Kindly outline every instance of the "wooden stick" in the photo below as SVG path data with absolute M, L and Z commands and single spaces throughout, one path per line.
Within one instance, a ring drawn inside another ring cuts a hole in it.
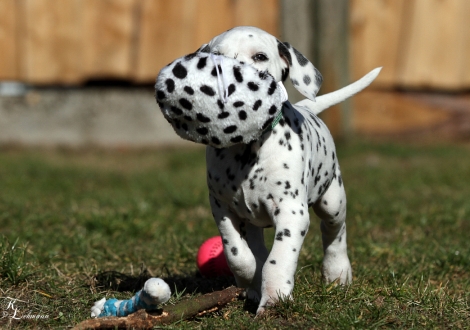
M 182 301 L 175 305 L 165 306 L 165 310 L 157 315 L 148 314 L 145 310 L 140 310 L 126 317 L 105 317 L 85 320 L 73 328 L 74 330 L 93 329 L 127 329 L 131 328 L 136 329 L 149 329 L 159 325 L 170 324 L 175 322 L 193 317 L 197 315 L 215 311 L 237 298 L 244 290 L 233 286 L 226 289 L 203 295 L 195 298 Z

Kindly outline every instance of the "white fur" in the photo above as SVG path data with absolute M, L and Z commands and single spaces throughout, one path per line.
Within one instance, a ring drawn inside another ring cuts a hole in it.
M 357 93 L 361 91 L 373 82 L 380 72 L 382 68 L 380 67 L 373 70 L 357 81 L 351 84 L 336 91 L 316 97 L 316 101 L 314 101 L 307 99 L 295 103 L 295 106 L 302 106 L 306 107 L 315 114 L 319 114 L 324 110 L 343 101 Z

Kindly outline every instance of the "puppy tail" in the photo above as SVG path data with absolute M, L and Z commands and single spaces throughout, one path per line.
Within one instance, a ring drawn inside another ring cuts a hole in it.
M 313 101 L 309 99 L 305 99 L 295 104 L 297 106 L 301 106 L 306 107 L 315 114 L 319 114 L 324 110 L 332 106 L 341 102 L 359 92 L 372 83 L 381 71 L 382 67 L 378 67 L 367 74 L 363 77 L 357 81 L 345 87 L 333 92 L 319 96 Z

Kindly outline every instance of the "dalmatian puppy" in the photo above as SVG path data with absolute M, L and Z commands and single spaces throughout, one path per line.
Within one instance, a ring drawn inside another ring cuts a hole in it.
M 283 102 L 278 124 L 267 129 L 263 124 L 263 132 L 255 138 L 242 135 L 232 138 L 229 146 L 221 147 L 204 138 L 194 140 L 206 144 L 207 176 L 211 209 L 223 241 L 226 259 L 239 287 L 246 288 L 247 297 L 259 302 L 257 315 L 281 298 L 291 298 L 299 254 L 310 225 L 308 208 L 312 207 L 321 220 L 321 227 L 324 256 L 322 267 L 322 276 L 326 282 L 338 281 L 342 284 L 349 284 L 352 279 L 351 265 L 347 254 L 346 231 L 346 195 L 333 139 L 328 129 L 316 114 L 358 92 L 371 83 L 381 70 L 376 69 L 357 82 L 335 92 L 317 97 L 322 81 L 322 76 L 310 61 L 288 43 L 283 43 L 263 30 L 253 27 L 236 27 L 217 36 L 188 58 L 207 53 L 237 60 L 256 69 L 261 73 L 269 74 L 275 82 L 281 82 L 290 77 L 293 84 L 307 99 L 293 105 L 287 101 Z M 157 83 L 157 100 L 160 104 L 165 99 L 169 84 L 174 89 L 173 80 L 166 78 Z M 269 227 L 275 227 L 275 237 L 271 252 L 265 248 L 263 230 Z M 189 131 L 186 125 L 170 120 L 177 131 Z M 240 111 L 235 124 L 241 126 L 246 119 L 246 113 L 242 116 Z M 181 75 L 177 69 L 180 63 L 173 64 L 169 67 L 176 76 Z M 235 78 L 239 81 L 250 81 L 235 70 L 234 66 Z M 184 115 L 178 107 L 170 107 L 168 113 L 172 111 Z M 190 100 L 179 103 L 191 110 Z M 207 134 L 207 129 L 199 129 L 201 133 Z M 252 94 L 260 92 L 250 87 Z M 188 110 L 185 118 L 190 119 Z

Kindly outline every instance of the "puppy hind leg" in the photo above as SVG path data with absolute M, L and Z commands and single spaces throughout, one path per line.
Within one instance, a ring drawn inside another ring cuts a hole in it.
M 248 245 L 254 256 L 256 261 L 256 268 L 254 276 L 250 285 L 247 291 L 247 297 L 252 300 L 259 301 L 261 296 L 262 270 L 268 256 L 268 251 L 265 245 L 264 240 L 264 229 L 253 225 L 249 223 L 246 223 L 246 238 Z
M 338 172 L 337 178 L 333 180 L 330 186 L 323 196 L 314 204 L 313 208 L 315 212 L 321 219 L 321 226 L 324 257 L 322 268 L 323 279 L 328 283 L 338 280 L 342 284 L 349 284 L 352 280 L 352 274 L 350 262 L 347 254 L 346 231 L 346 197 L 343 185 Z

